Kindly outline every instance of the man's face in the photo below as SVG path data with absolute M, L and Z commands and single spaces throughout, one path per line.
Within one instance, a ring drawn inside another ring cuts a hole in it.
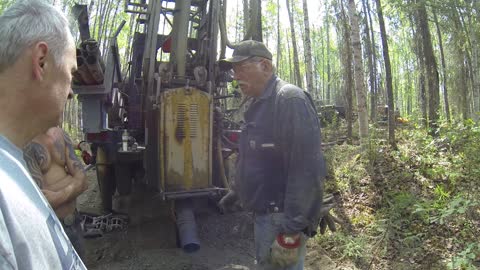
M 265 82 L 265 72 L 262 68 L 261 61 L 246 60 L 241 62 L 233 64 L 233 77 L 238 83 L 243 94 L 247 96 L 255 97 L 259 97 L 262 93 Z
M 66 49 L 58 64 L 54 64 L 52 59 L 47 63 L 48 67 L 45 68 L 45 75 L 44 80 L 41 84 L 41 91 L 37 91 L 39 95 L 37 104 L 40 108 L 43 120 L 41 124 L 45 124 L 45 128 L 51 127 L 60 124 L 62 116 L 66 103 L 67 99 L 72 97 L 73 93 L 71 88 L 72 72 L 77 69 L 76 60 L 76 54 L 75 47 L 72 40 L 72 42 Z

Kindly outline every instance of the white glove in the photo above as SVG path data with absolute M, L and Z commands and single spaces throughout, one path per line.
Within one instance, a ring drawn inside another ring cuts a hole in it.
M 295 264 L 299 261 L 300 253 L 300 247 L 302 242 L 301 233 L 296 234 L 292 235 L 279 234 L 271 246 L 270 251 L 270 263 L 280 268 L 284 268 Z

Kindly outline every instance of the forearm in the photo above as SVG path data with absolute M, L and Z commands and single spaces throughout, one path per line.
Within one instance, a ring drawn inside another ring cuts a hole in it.
M 75 199 L 81 194 L 88 189 L 88 182 L 85 174 L 80 174 L 72 176 L 73 180 L 71 184 L 67 186 L 65 191 L 66 197 L 67 202 Z
M 59 190 L 53 191 L 49 190 L 45 190 L 44 192 L 51 206 L 55 209 L 65 204 L 74 200 L 82 193 L 88 188 L 87 180 L 86 177 L 81 177 L 68 175 L 62 180 L 70 183 Z
M 315 181 L 316 177 L 312 175 L 311 177 L 307 178 L 303 176 L 296 177 L 297 181 L 293 180 L 288 184 L 285 196 L 284 205 L 284 213 L 285 219 L 283 223 L 283 227 L 284 233 L 293 233 L 302 231 L 311 225 L 317 223 L 322 203 L 322 184 L 320 178 Z

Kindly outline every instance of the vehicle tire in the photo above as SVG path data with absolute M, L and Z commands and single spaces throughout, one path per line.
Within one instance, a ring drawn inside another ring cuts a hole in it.
M 128 195 L 131 193 L 132 187 L 132 181 L 134 170 L 132 164 L 119 163 L 115 165 L 115 173 L 116 177 L 115 178 L 117 190 L 119 195 L 123 196 L 124 195 Z

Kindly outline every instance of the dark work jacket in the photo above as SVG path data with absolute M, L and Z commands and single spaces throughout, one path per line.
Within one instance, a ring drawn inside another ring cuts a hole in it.
M 267 84 L 262 96 L 254 100 L 244 114 L 245 122 L 242 128 L 239 147 L 239 155 L 237 165 L 237 178 L 235 182 L 235 189 L 244 207 L 257 213 L 263 213 L 268 212 L 273 204 L 284 212 L 285 219 L 283 225 L 283 233 L 294 233 L 304 230 L 315 231 L 318 224 L 319 214 L 322 201 L 323 185 L 323 179 L 326 173 L 325 165 L 320 145 L 320 125 L 315 109 L 303 90 L 293 85 L 284 83 L 274 75 Z

